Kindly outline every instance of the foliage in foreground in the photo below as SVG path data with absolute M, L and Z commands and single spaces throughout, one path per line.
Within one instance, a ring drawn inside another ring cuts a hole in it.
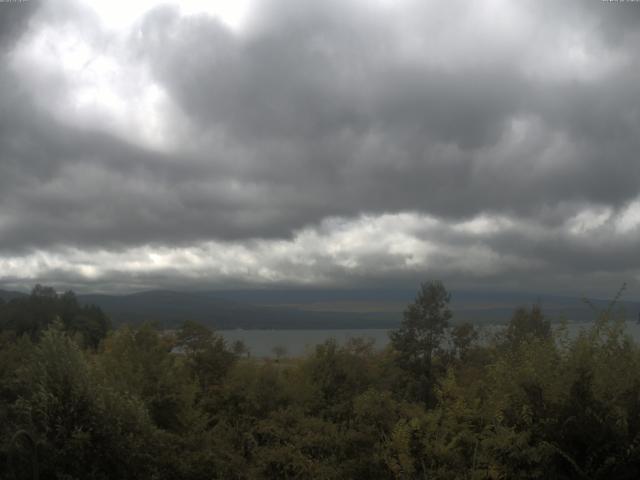
M 17 331 L 14 324 L 3 322 L 0 337 L 0 478 L 91 479 L 406 479 L 424 478 L 461 479 L 544 478 L 636 479 L 640 477 L 640 350 L 610 310 L 600 314 L 591 328 L 571 338 L 563 328 L 553 331 L 539 308 L 519 309 L 503 332 L 478 343 L 478 332 L 470 325 L 449 326 L 448 293 L 438 282 L 424 284 L 388 348 L 380 352 L 365 340 L 353 340 L 342 346 L 328 340 L 305 358 L 268 360 L 241 357 L 242 348 L 230 349 L 219 336 L 198 324 L 188 323 L 171 336 L 148 325 L 137 328 L 124 327 L 110 333 L 97 344 L 59 315 L 37 328 Z M 11 318 L 29 318 L 33 325 L 40 325 L 35 317 L 21 317 L 15 304 Z

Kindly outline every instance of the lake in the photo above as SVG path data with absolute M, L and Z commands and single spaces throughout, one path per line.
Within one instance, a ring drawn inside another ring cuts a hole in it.
M 351 338 L 367 338 L 375 340 L 375 348 L 383 349 L 389 342 L 389 329 L 339 329 L 317 330 L 247 330 L 237 329 L 217 331 L 230 343 L 240 340 L 248 347 L 252 356 L 257 357 L 275 357 L 273 351 L 275 347 L 284 347 L 287 356 L 301 356 L 313 350 L 315 346 L 331 338 L 335 338 L 339 344 L 343 344 Z M 640 325 L 635 322 L 626 322 L 626 330 L 636 341 L 640 341 Z M 570 335 L 576 335 L 579 331 L 592 325 L 592 323 L 571 323 L 567 325 Z M 503 326 L 491 325 L 479 327 L 481 338 L 491 335 Z
M 331 338 L 335 338 L 339 344 L 343 344 L 350 338 L 370 338 L 374 340 L 377 348 L 384 348 L 388 342 L 388 329 L 342 329 L 320 330 L 247 330 L 238 329 L 234 330 L 223 330 L 217 331 L 230 343 L 241 340 L 249 349 L 252 356 L 261 357 L 274 357 L 273 349 L 277 347 L 285 347 L 287 356 L 300 356 L 313 350 L 315 346 Z

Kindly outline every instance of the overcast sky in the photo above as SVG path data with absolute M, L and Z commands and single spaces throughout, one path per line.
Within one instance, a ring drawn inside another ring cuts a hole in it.
M 35 281 L 83 291 L 129 291 L 153 288 L 225 288 L 255 286 L 404 287 L 437 277 L 452 287 L 611 295 L 626 281 L 631 299 L 640 295 L 640 2 L 565 1 L 295 0 L 182 1 L 179 6 L 148 1 L 29 1 L 0 3 L 0 288 L 29 288 Z

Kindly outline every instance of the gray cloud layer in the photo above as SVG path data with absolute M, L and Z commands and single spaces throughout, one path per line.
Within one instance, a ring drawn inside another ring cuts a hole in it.
M 20 280 L 16 265 L 63 282 L 123 283 L 133 274 L 126 261 L 114 271 L 110 265 L 92 265 L 91 275 L 70 265 L 63 276 L 59 262 L 76 258 L 69 251 L 108 252 L 120 259 L 144 249 L 174 248 L 204 256 L 202 245 L 249 249 L 257 242 L 272 242 L 253 260 L 273 272 L 258 281 L 369 281 L 418 276 L 417 271 L 494 283 L 561 284 L 578 275 L 581 282 L 637 281 L 640 268 L 637 251 L 640 238 L 640 81 L 640 3 L 526 1 L 471 5 L 467 2 L 403 2 L 402 8 L 362 1 L 301 2 L 296 0 L 260 1 L 244 28 L 236 31 L 210 15 L 183 16 L 177 8 L 161 6 L 149 11 L 128 32 L 109 31 L 87 7 L 68 2 L 51 5 L 32 2 L 0 5 L 0 109 L 0 253 L 9 283 Z M 410 268 L 382 238 L 393 232 L 378 232 L 386 250 L 364 253 L 366 245 L 353 245 L 356 263 L 346 267 L 318 246 L 293 266 L 269 256 L 272 246 L 285 241 L 294 251 L 308 231 L 335 242 L 333 217 L 348 223 L 354 236 L 367 229 L 361 221 L 386 214 L 412 216 L 413 221 L 438 222 L 421 232 L 413 225 L 408 235 L 419 245 L 431 244 L 432 252 Z M 256 271 L 221 273 L 223 260 L 196 275 L 169 270 L 143 284 L 245 280 Z M 475 219 L 484 219 L 490 226 L 482 233 L 464 227 Z M 157 103 L 149 101 L 151 88 L 161 92 Z M 456 267 L 460 255 L 474 268 Z M 134 274 L 154 278 L 153 267 Z M 33 268 L 36 252 L 46 267 Z

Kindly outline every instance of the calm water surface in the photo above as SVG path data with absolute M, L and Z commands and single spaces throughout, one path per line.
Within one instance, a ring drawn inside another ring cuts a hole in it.
M 335 338 L 339 344 L 344 344 L 350 338 L 369 338 L 374 340 L 376 348 L 383 348 L 389 342 L 387 329 L 353 329 L 317 330 L 237 330 L 223 330 L 219 331 L 229 343 L 239 340 L 243 341 L 249 349 L 252 356 L 263 357 L 275 356 L 273 350 L 277 347 L 284 347 L 287 356 L 300 356 L 313 350 L 315 346 L 331 338 Z
M 389 342 L 389 329 L 343 329 L 321 330 L 244 330 L 236 329 L 219 331 L 229 343 L 239 340 L 243 341 L 249 349 L 252 356 L 259 357 L 273 357 L 275 347 L 284 347 L 287 356 L 299 356 L 310 352 L 319 344 L 331 338 L 335 339 L 339 344 L 343 344 L 351 338 L 364 338 L 373 339 L 376 348 L 384 348 Z M 626 330 L 636 341 L 640 341 L 640 324 L 627 322 Z M 573 323 L 568 325 L 569 335 L 574 336 L 583 329 L 590 327 L 593 323 Z M 481 338 L 489 336 L 502 327 L 498 326 L 480 326 Z

